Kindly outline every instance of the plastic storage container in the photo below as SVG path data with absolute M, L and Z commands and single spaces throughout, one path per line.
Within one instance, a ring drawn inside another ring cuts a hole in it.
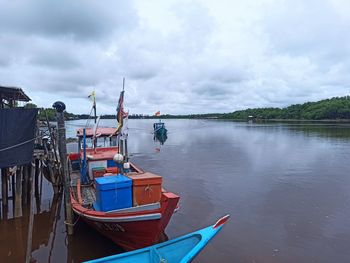
M 133 183 L 133 206 L 143 205 L 147 204 L 160 202 L 161 196 L 162 180 L 161 176 L 147 172 L 142 174 L 128 175 L 128 177 L 132 179 Z
M 92 173 L 94 178 L 102 177 L 105 173 L 106 172 L 104 167 L 96 167 L 92 168 Z
M 105 160 L 96 160 L 98 161 L 93 160 L 89 160 L 88 163 L 88 172 L 90 179 L 93 179 L 93 174 L 92 169 L 95 168 L 101 168 L 99 167 L 107 168 L 107 161 Z
M 107 162 L 107 167 L 116 167 L 117 166 L 113 159 L 108 159 Z
M 124 175 L 117 175 L 97 178 L 95 179 L 96 187 L 96 201 L 94 204 L 94 208 L 98 211 L 105 211 L 103 212 L 114 210 L 131 207 L 132 205 L 132 180 Z

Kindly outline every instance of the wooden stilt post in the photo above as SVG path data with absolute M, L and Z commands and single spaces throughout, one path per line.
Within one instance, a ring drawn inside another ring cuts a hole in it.
M 22 166 L 18 168 L 16 172 L 16 182 L 15 199 L 15 217 L 21 217 L 22 215 L 22 178 L 23 166 Z
M 29 183 L 30 203 L 29 220 L 28 231 L 27 242 L 26 259 L 26 263 L 29 263 L 31 258 L 32 242 L 33 233 L 34 213 L 34 182 L 35 182 L 34 178 L 35 170 L 35 165 L 31 165 L 31 170 L 28 180 L 29 178 L 30 185 Z
M 16 169 L 11 176 L 11 185 L 12 193 L 12 197 L 14 197 L 15 185 L 15 175 L 18 168 L 16 166 Z
M 16 173 L 18 169 L 18 167 L 16 167 L 16 170 L 14 172 L 11 176 L 11 182 L 12 198 L 12 209 L 13 217 L 15 217 L 15 204 L 16 206 L 15 197 L 15 193 L 16 195 L 15 188 L 16 186 L 15 185 Z
M 71 204 L 70 199 L 69 189 L 70 185 L 70 175 L 68 174 L 67 157 L 65 126 L 64 116 L 65 104 L 62 102 L 56 102 L 52 105 L 57 111 L 57 119 L 58 139 L 59 153 L 60 155 L 64 186 L 65 207 L 66 215 L 66 222 L 68 236 L 73 234 L 73 216 Z
M 24 165 L 23 168 L 23 181 L 22 192 L 22 196 L 23 204 L 26 205 L 28 201 L 28 177 L 29 179 L 28 172 L 29 174 L 28 169 L 28 165 Z
M 35 178 L 34 186 L 35 184 L 34 194 L 36 202 L 36 212 L 38 215 L 41 211 L 40 202 L 39 187 L 39 183 L 40 161 L 37 157 L 35 160 L 35 169 L 34 180 Z
M 39 192 L 40 198 L 40 203 L 41 201 L 42 194 L 43 178 L 43 160 L 41 160 L 40 169 L 40 188 Z
M 2 168 L 1 171 L 2 188 L 2 202 L 3 206 L 7 207 L 8 205 L 8 189 L 7 174 L 7 170 L 6 168 Z

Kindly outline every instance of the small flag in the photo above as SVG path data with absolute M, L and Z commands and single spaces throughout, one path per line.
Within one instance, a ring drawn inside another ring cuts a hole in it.
M 96 104 L 96 97 L 95 90 L 91 91 L 93 92 L 87 97 L 91 99 L 92 99 L 94 107 Z
M 157 111 L 155 114 L 155 116 L 160 116 L 160 111 Z
M 125 90 L 121 91 L 118 103 L 117 110 L 117 119 L 118 125 L 114 134 L 116 134 L 120 132 L 123 126 L 123 119 L 127 117 L 128 115 L 128 113 L 124 111 L 124 91 Z

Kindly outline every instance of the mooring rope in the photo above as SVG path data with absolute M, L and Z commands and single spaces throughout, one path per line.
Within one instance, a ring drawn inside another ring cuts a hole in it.
M 85 126 L 85 130 L 90 124 L 91 116 L 93 109 L 93 107 L 92 107 L 90 112 L 89 117 L 87 120 Z
M 42 136 L 35 137 L 26 141 L 19 143 L 18 144 L 7 147 L 0 149 L 0 152 L 7 150 L 9 150 L 13 148 L 15 148 L 19 146 L 23 145 L 39 138 L 44 137 L 44 135 L 40 135 Z

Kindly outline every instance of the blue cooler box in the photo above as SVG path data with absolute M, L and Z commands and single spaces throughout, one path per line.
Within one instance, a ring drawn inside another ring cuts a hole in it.
M 117 165 L 112 158 L 111 160 L 107 160 L 107 167 L 116 167 Z
M 104 212 L 114 210 L 125 208 L 132 207 L 132 179 L 129 178 L 123 175 L 119 174 L 119 175 L 108 176 L 104 177 L 95 178 L 96 188 L 96 201 L 94 205 L 95 210 Z

